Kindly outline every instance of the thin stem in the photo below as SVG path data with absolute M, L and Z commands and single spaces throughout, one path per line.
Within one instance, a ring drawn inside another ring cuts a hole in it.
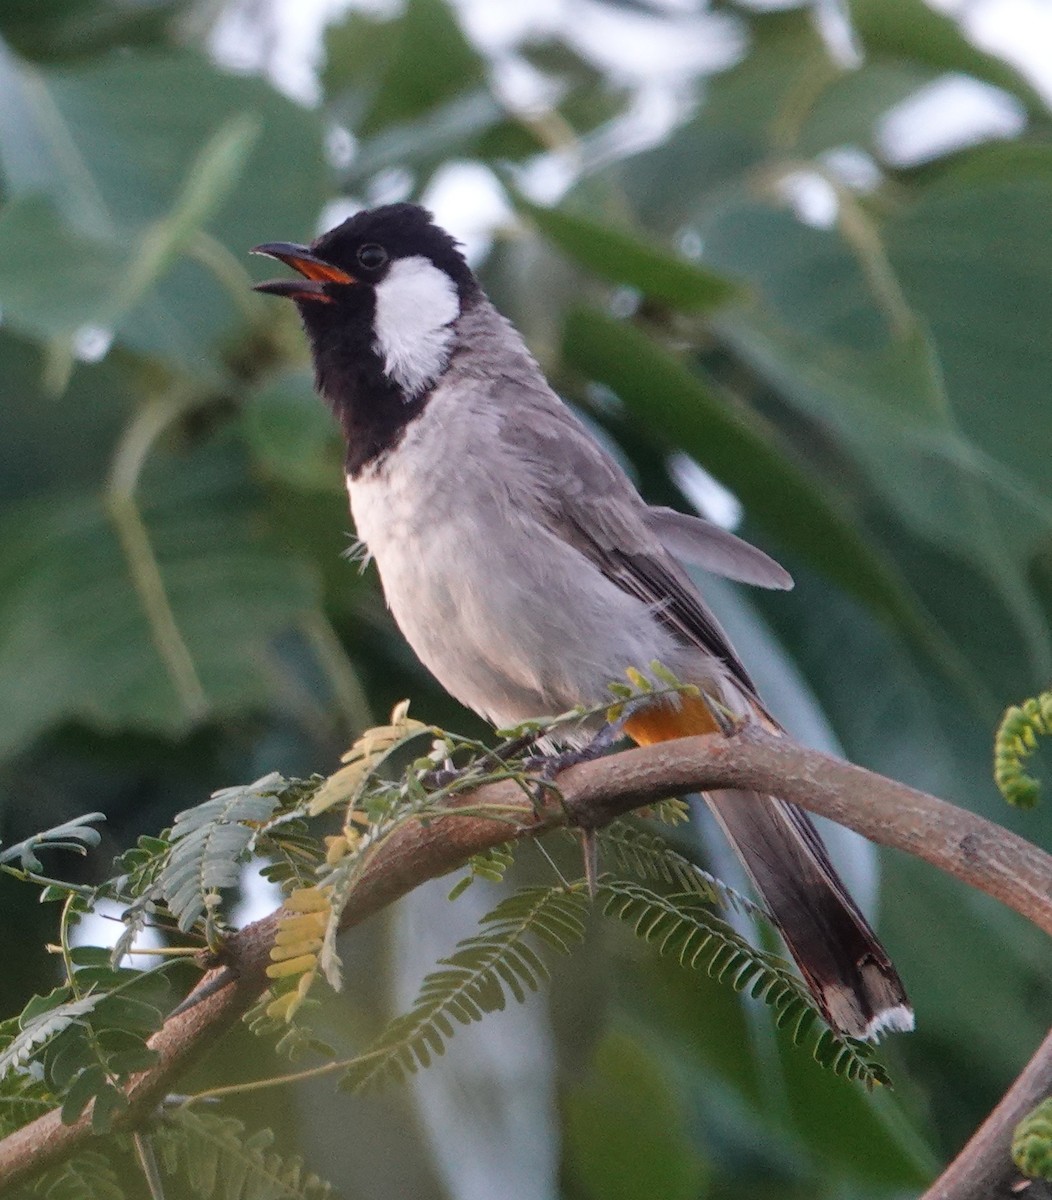
M 152 1200 L 165 1200 L 164 1188 L 155 1154 L 148 1135 L 138 1132 L 133 1134 L 133 1143 L 137 1159 L 141 1168 Z
M 565 889 L 570 890 L 571 885 L 558 866 L 555 861 L 539 840 L 532 843 L 535 847 L 547 861 L 560 883 Z
M 275 1087 L 286 1086 L 336 1073 L 364 1063 L 387 1051 L 381 1049 L 350 1058 L 327 1063 L 300 1071 L 239 1084 L 221 1086 L 188 1095 L 183 1102 L 183 1107 L 188 1107 L 199 1102 L 260 1091 Z
M 303 620 L 302 627 L 328 678 L 339 707 L 352 729 L 366 729 L 373 723 L 371 709 L 360 679 L 328 619 L 321 611 L 311 611 Z
M 1009 1154 L 1013 1133 L 1017 1123 L 1052 1092 L 1052 1031 L 1050 1031 L 1022 1073 L 946 1170 L 924 1194 L 920 1200 L 983 1200 L 1001 1194 L 1006 1180 L 1016 1174 Z
M 194 958 L 202 954 L 201 947 L 152 947 L 150 948 L 132 948 L 127 951 L 127 957 L 140 956 L 147 956 L 171 958 Z
M 513 779 L 491 784 L 468 797 L 450 801 L 450 816 L 469 806 L 481 815 L 451 821 L 433 812 L 427 822 L 408 821 L 389 835 L 361 871 L 342 916 L 342 929 L 352 928 L 425 882 L 463 865 L 469 858 L 510 840 L 508 823 L 483 814 L 492 806 L 502 813 L 519 812 L 513 838 L 526 839 L 570 823 L 597 828 L 628 811 L 676 794 L 717 789 L 743 790 L 778 796 L 840 823 L 877 842 L 906 851 L 1006 904 L 1052 935 L 1052 857 L 1004 828 L 944 801 L 750 726 L 728 737 L 712 734 L 635 749 L 567 769 L 559 778 L 562 804 L 547 796 L 535 806 Z M 233 935 L 223 947 L 228 965 L 205 976 L 193 996 L 206 995 L 171 1018 L 149 1044 L 158 1054 L 156 1066 L 136 1077 L 127 1088 L 128 1106 L 117 1118 L 118 1128 L 134 1129 L 149 1120 L 175 1081 L 224 1035 L 268 986 L 266 971 L 280 916 L 278 911 Z M 54 1109 L 0 1141 L 0 1193 L 71 1157 L 91 1139 L 91 1106 L 78 1121 L 66 1126 Z M 981 1138 L 970 1144 L 927 1200 L 978 1200 L 991 1194 L 971 1187 L 967 1180 L 1010 1171 L 997 1139 Z M 1044 1049 L 996 1111 L 1004 1129 L 1016 1111 L 1025 1112 L 1030 1094 L 1046 1091 Z M 225 972 L 227 986 L 208 992 L 215 979 Z
M 259 296 L 252 291 L 253 280 L 238 258 L 220 241 L 203 230 L 197 229 L 183 250 L 188 256 L 211 273 L 220 284 L 246 321 L 253 322 L 259 317 L 262 310 Z
M 155 647 L 165 666 L 182 704 L 191 716 L 199 716 L 208 709 L 208 700 L 192 656 L 179 628 L 136 496 L 139 479 L 148 456 L 161 433 L 175 420 L 199 400 L 197 393 L 188 387 L 182 387 L 149 402 L 140 409 L 125 430 L 113 460 L 105 501 L 125 557 L 130 577 L 143 609 Z
M 69 918 L 76 896 L 72 894 L 65 899 L 62 907 L 59 930 L 60 934 L 60 945 L 58 949 L 62 959 L 67 983 L 76 999 L 81 1000 L 83 996 L 78 984 L 74 967 L 69 939 Z
M 55 879 L 6 864 L 0 864 L 0 872 L 10 875 L 20 881 L 43 887 L 53 886 L 75 895 L 86 897 L 95 897 L 96 889 L 87 886 L 73 884 L 67 881 Z

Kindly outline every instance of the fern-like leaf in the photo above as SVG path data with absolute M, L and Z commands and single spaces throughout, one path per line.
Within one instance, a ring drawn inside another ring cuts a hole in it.
M 19 1018 L 17 1031 L 10 1035 L 0 1050 L 0 1078 L 26 1065 L 38 1050 L 75 1024 L 81 1023 L 105 997 L 102 992 L 68 1000 L 69 989 L 59 988 L 45 997 L 33 997 Z
M 626 922 L 641 939 L 658 947 L 660 954 L 673 954 L 684 967 L 705 970 L 709 976 L 763 1001 L 774 1010 L 776 1026 L 790 1029 L 794 1045 L 808 1040 L 819 1015 L 809 994 L 784 960 L 754 948 L 701 902 L 696 892 L 661 895 L 637 883 L 606 879 L 598 889 L 604 913 Z M 884 1067 L 873 1059 L 871 1046 L 825 1029 L 813 1043 L 812 1054 L 816 1061 L 838 1074 L 870 1086 L 891 1084 Z
M 367 729 L 340 759 L 345 765 L 325 780 L 310 801 L 308 811 L 313 817 L 337 805 L 343 805 L 351 812 L 371 777 L 391 755 L 422 734 L 430 731 L 430 727 L 408 716 L 409 701 L 402 701 L 393 709 L 389 724 Z
M 1008 803 L 1027 810 L 1037 804 L 1040 791 L 1040 781 L 1024 771 L 1024 764 L 1036 750 L 1038 737 L 1052 735 L 1052 692 L 1044 692 L 1006 710 L 995 736 L 994 753 L 994 777 L 997 786 Z
M 772 919 L 763 907 L 698 866 L 668 846 L 661 838 L 622 821 L 616 821 L 597 833 L 600 845 L 611 863 L 621 871 L 634 875 L 644 881 L 662 883 L 686 892 L 691 892 L 711 903 L 721 903 L 727 907 L 772 923 Z
M 84 855 L 99 844 L 102 835 L 92 825 L 106 820 L 105 813 L 94 812 L 77 816 L 51 829 L 37 833 L 19 843 L 0 851 L 0 864 L 8 864 L 17 860 L 22 870 L 33 873 L 40 873 L 43 868 L 35 852 L 41 848 L 65 850 Z
M 249 785 L 227 788 L 217 792 L 207 802 L 177 815 L 171 834 L 171 848 L 166 862 L 157 879 L 156 888 L 184 932 L 206 913 L 214 909 L 220 890 L 237 885 L 242 855 L 249 849 L 258 826 L 270 817 L 278 805 L 286 782 L 279 774 L 272 773 Z
M 191 1193 L 202 1200 L 323 1200 L 333 1195 L 330 1185 L 304 1168 L 299 1158 L 281 1156 L 272 1150 L 273 1135 L 268 1129 L 246 1134 L 245 1125 L 233 1118 L 182 1107 L 170 1113 L 152 1135 L 161 1164 L 169 1176 L 182 1176 L 188 1183 Z
M 1014 1130 L 1011 1149 L 1013 1161 L 1022 1173 L 1032 1178 L 1052 1179 L 1052 1098 L 1045 1100 L 1020 1121 Z
M 440 961 L 438 969 L 427 976 L 411 1009 L 391 1022 L 369 1050 L 351 1064 L 340 1086 L 359 1090 L 382 1081 L 400 1081 L 441 1054 L 454 1032 L 453 1020 L 465 1025 L 481 1020 L 485 1013 L 505 1008 L 507 992 L 520 1002 L 550 976 L 545 963 L 528 940 L 530 936 L 563 955 L 583 939 L 586 902 L 579 894 L 559 888 L 532 887 L 521 890 L 504 900 L 479 922 L 486 931 L 461 942 L 452 956 Z
M 93 1200 L 125 1200 L 126 1193 L 110 1161 L 104 1154 L 94 1151 L 86 1151 L 51 1171 L 47 1172 L 21 1194 L 41 1197 L 45 1200 L 84 1200 L 89 1197 Z
M 36 1071 L 32 1075 L 25 1070 L 11 1069 L 0 1080 L 0 1139 L 56 1106 L 55 1097 L 44 1081 L 38 1077 Z M 19 1018 L 12 1018 L 0 1024 L 0 1048 L 4 1048 L 19 1031 Z
M 305 1000 L 320 967 L 319 955 L 327 927 L 331 919 L 331 889 L 312 886 L 296 889 L 287 897 L 281 912 L 274 945 L 270 952 L 271 963 L 267 970 L 268 977 L 276 981 L 279 989 L 266 1010 L 267 1016 L 290 1022 Z

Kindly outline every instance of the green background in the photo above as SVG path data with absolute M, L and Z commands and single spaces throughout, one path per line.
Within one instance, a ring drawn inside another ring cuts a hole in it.
M 1052 816 L 1006 811 L 991 783 L 990 738 L 1001 709 L 1046 685 L 1052 670 L 1052 415 L 1046 384 L 1052 351 L 1052 123 L 1043 99 L 1007 64 L 979 51 L 919 0 L 855 0 L 848 6 L 860 54 L 850 66 L 831 55 L 807 7 L 767 15 L 715 4 L 743 40 L 736 63 L 690 80 L 682 118 L 651 149 L 607 154 L 602 139 L 633 98 L 628 84 L 556 37 L 516 48 L 551 83 L 548 109 L 515 114 L 493 84 L 497 71 L 442 0 L 413 0 L 389 20 L 354 12 L 327 30 L 319 106 L 301 107 L 261 78 L 224 72 L 204 50 L 223 6 L 78 0 L 7 0 L 0 13 L 0 807 L 5 842 L 91 809 L 109 815 L 96 861 L 63 869 L 101 875 L 111 854 L 217 788 L 267 773 L 329 772 L 354 735 L 407 695 L 417 716 L 471 732 L 481 730 L 422 674 L 385 612 L 374 575 L 346 562 L 349 528 L 336 432 L 313 390 L 294 311 L 248 290 L 268 269 L 245 252 L 262 240 L 310 240 L 326 200 L 420 197 L 449 162 L 485 163 L 506 190 L 509 211 L 479 272 L 560 389 L 622 458 L 651 502 L 690 507 L 668 465 L 674 451 L 687 452 L 743 502 L 744 533 L 784 561 L 798 582 L 789 595 L 711 586 L 712 597 L 786 724 L 856 762 L 930 790 L 1047 844 Z M 231 1107 L 253 1127 L 265 1123 L 345 1195 L 540 1197 L 888 1197 L 915 1194 L 991 1107 L 1046 1031 L 1052 996 L 1045 941 L 1015 916 L 904 856 L 880 855 L 879 925 L 917 1004 L 918 1031 L 885 1047 L 896 1092 L 869 1097 L 780 1043 L 764 1014 L 598 925 L 585 950 L 558 967 L 550 997 L 468 1029 L 417 1086 L 376 1096 L 336 1096 L 326 1084 Z M 473 923 L 476 888 L 449 907 L 443 883 L 357 934 L 345 953 L 349 989 L 322 1012 L 326 1035 L 353 1054 Z M 883 113 L 949 71 L 1000 87 L 1019 107 L 1019 134 L 897 169 L 878 136 Z M 3 1012 L 53 984 L 51 916 L 24 887 L 2 886 Z M 273 1070 L 264 1047 L 239 1032 L 194 1080 L 195 1087 Z M 547 153 L 572 164 L 574 181 L 554 209 L 527 201 L 530 163 Z M 825 226 L 800 220 L 785 183 L 804 174 L 834 206 Z M 843 146 L 868 155 L 873 186 L 853 187 L 836 170 Z M 351 163 L 326 152 L 335 126 L 354 134 Z M 856 846 L 845 869 L 862 879 L 875 859 Z M 523 878 L 544 869 L 523 854 Z

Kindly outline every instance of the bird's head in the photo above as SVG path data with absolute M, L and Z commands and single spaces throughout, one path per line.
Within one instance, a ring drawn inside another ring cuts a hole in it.
M 453 324 L 478 286 L 454 239 L 435 224 L 428 210 L 408 202 L 361 211 L 307 245 L 277 242 L 258 245 L 252 252 L 280 260 L 298 272 L 300 278 L 268 281 L 254 286 L 257 291 L 292 299 L 298 306 L 317 361 L 339 350 L 374 355 L 385 377 L 411 398 L 433 383 L 448 361 L 454 335 Z

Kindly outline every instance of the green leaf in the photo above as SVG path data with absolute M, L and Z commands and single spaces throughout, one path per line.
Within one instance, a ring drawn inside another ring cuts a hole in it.
M 100 843 L 101 835 L 92 825 L 106 820 L 104 813 L 88 813 L 71 819 L 51 829 L 36 834 L 0 852 L 0 864 L 18 861 L 24 871 L 38 872 L 43 869 L 36 855 L 38 849 L 61 849 L 83 854 Z
M 64 1098 L 61 1111 L 62 1123 L 71 1124 L 77 1120 L 91 1101 L 95 1099 L 103 1089 L 108 1087 L 106 1072 L 102 1065 L 96 1063 L 82 1069 L 72 1082 Z
M 289 371 L 253 392 L 243 410 L 241 419 L 247 442 L 255 460 L 270 477 L 304 491 L 344 491 L 343 441 L 329 411 L 318 399 L 310 373 L 306 371 Z
M 661 895 L 640 884 L 606 878 L 598 887 L 604 913 L 626 922 L 641 939 L 676 958 L 682 967 L 705 970 L 709 976 L 772 1007 L 776 1026 L 790 1030 L 793 1044 L 810 1044 L 815 1061 L 846 1078 L 863 1082 L 867 1087 L 891 1084 L 886 1071 L 872 1056 L 872 1046 L 826 1029 L 816 1035 L 814 1027 L 820 1018 L 814 1000 L 783 959 L 755 949 L 721 919 L 717 918 L 695 892 Z
M 1020 73 L 999 57 L 978 48 L 963 35 L 959 21 L 936 10 L 921 0 L 850 0 L 849 9 L 851 20 L 866 52 L 920 62 L 940 70 L 966 73 L 1014 94 L 1034 116 L 1047 116 L 1048 108 L 1042 97 Z
M 270 1149 L 274 1138 L 268 1129 L 249 1134 L 242 1122 L 230 1117 L 179 1106 L 167 1114 L 152 1135 L 166 1173 L 186 1181 L 193 1196 L 206 1200 L 215 1197 L 227 1200 L 324 1200 L 333 1194 L 330 1185 L 304 1168 L 299 1157 L 282 1157 Z
M 135 400 L 134 380 L 122 371 L 115 356 L 101 363 L 80 365 L 61 401 L 43 392 L 41 347 L 0 328 L 0 376 L 5 380 L 5 402 L 0 407 L 0 438 L 7 449 L 4 468 L 0 475 L 0 499 L 4 504 L 61 491 L 98 487 L 104 479 L 111 449 Z
M 163 898 L 183 931 L 188 930 L 210 907 L 210 897 L 219 890 L 235 886 L 239 882 L 241 860 L 255 837 L 255 826 L 265 821 L 277 808 L 285 781 L 274 772 L 251 784 L 223 789 L 202 804 L 177 815 L 171 836 L 172 845 L 166 864 L 157 879 L 154 891 Z
M 49 1200 L 83 1200 L 86 1196 L 94 1200 L 127 1200 L 127 1194 L 107 1155 L 93 1151 L 84 1151 L 60 1167 L 45 1173 L 35 1184 L 33 1196 L 42 1196 Z
M 439 961 L 439 969 L 426 976 L 413 1007 L 389 1023 L 370 1048 L 350 1064 L 340 1086 L 357 1091 L 384 1082 L 399 1082 L 444 1053 L 446 1043 L 454 1034 L 453 1020 L 465 1025 L 482 1020 L 485 1013 L 504 1009 L 508 992 L 520 1004 L 548 978 L 547 966 L 530 944 L 529 936 L 563 955 L 583 938 L 585 901 L 580 895 L 557 888 L 522 888 L 479 920 L 484 932 L 461 942 L 452 956 Z
M 347 184 L 362 183 L 386 168 L 401 168 L 410 163 L 417 174 L 416 187 L 421 188 L 428 175 L 451 158 L 496 158 L 502 161 L 519 160 L 543 148 L 537 136 L 526 126 L 510 118 L 502 105 L 488 88 L 479 87 L 426 110 L 417 118 L 386 126 L 359 146 L 347 174 Z
M 800 156 L 817 156 L 828 150 L 849 146 L 864 146 L 875 152 L 878 148 L 877 132 L 881 118 L 895 106 L 913 96 L 937 76 L 936 71 L 913 61 L 889 61 L 879 58 L 869 58 L 857 68 L 845 71 L 830 82 L 813 99 L 801 122 L 793 148 Z
M 256 241 L 309 233 L 324 197 L 325 171 L 318 120 L 256 80 L 222 73 L 204 59 L 188 53 L 123 54 L 69 68 L 35 68 L 0 49 L 0 173 L 8 203 L 48 202 L 62 225 L 61 243 L 66 249 L 60 269 L 47 241 L 39 242 L 40 265 L 53 268 L 39 275 L 31 316 L 43 333 L 49 319 L 42 296 L 52 296 L 66 323 L 81 310 L 65 312 L 64 281 L 82 301 L 91 293 L 87 268 L 82 272 L 77 247 L 88 252 L 91 271 L 117 270 L 101 294 L 107 296 L 151 275 L 201 222 L 214 243 L 194 246 L 197 263 L 179 261 L 156 286 L 141 297 L 122 328 L 121 341 L 142 352 L 162 354 L 198 375 L 215 375 L 224 339 L 242 319 L 250 276 L 231 259 Z M 137 239 L 151 230 L 145 257 L 133 257 Z M 267 129 L 250 148 L 252 127 Z M 175 214 L 166 224 L 156 225 L 166 214 Z M 126 278 L 119 264 L 132 264 Z
M 14 328 L 39 336 L 70 335 L 85 324 L 100 320 L 106 302 L 129 265 L 128 248 L 110 239 L 88 235 L 65 223 L 53 201 L 40 195 L 14 199 L 0 210 L 0 303 L 4 308 L 5 320 Z
M 153 577 L 149 561 L 139 565 L 148 575 L 136 583 L 106 506 L 92 496 L 12 507 L 0 522 L 7 552 L 0 568 L 0 677 L 21 680 L 20 688 L 0 691 L 0 756 L 8 755 L 47 728 L 74 717 L 104 728 L 131 727 L 174 735 L 189 729 L 205 712 L 244 712 L 281 693 L 282 680 L 273 663 L 273 640 L 314 609 L 316 590 L 303 565 L 271 551 L 253 527 L 253 501 L 236 456 L 213 450 L 158 471 L 145 487 L 141 512 L 172 624 L 153 622 L 141 588 Z M 187 673 L 173 676 L 173 655 Z M 187 690 L 186 677 L 199 683 L 199 692 Z
M 725 269 L 739 270 L 750 279 L 765 303 L 718 315 L 717 332 L 748 365 L 857 464 L 878 500 L 918 536 L 973 565 L 1002 601 L 1004 616 L 1023 637 L 1038 683 L 1052 666 L 1052 644 L 1028 575 L 1029 560 L 1052 531 L 1048 464 L 1017 438 L 1005 412 L 1012 402 L 990 406 L 989 397 L 1005 387 L 1005 375 L 1052 351 L 1044 318 L 1051 314 L 1036 279 L 1025 245 L 1041 245 L 1027 215 L 1002 218 L 1005 202 L 987 197 L 987 187 L 933 190 L 930 213 L 925 203 L 883 227 L 854 202 L 844 199 L 838 231 L 809 229 L 775 206 L 743 193 L 730 197 L 702 230 L 708 258 Z M 1026 356 L 1015 353 L 1016 323 L 994 342 L 1008 353 L 986 352 L 992 314 L 1018 302 L 1020 290 L 1033 295 L 1022 309 L 1036 314 Z M 973 281 L 960 262 L 974 239 L 984 246 L 996 235 L 1004 245 L 994 277 Z M 1028 420 L 1041 385 L 1031 378 L 1026 408 L 1015 420 Z M 1013 196 L 1013 213 L 1025 214 L 1037 206 Z M 1019 378 L 1008 395 L 1018 394 L 1027 385 Z M 1047 199 L 1052 194 L 1044 180 L 1036 188 Z M 935 326 L 935 314 L 947 313 L 947 324 Z
M 37 195 L 20 197 L 0 211 L 0 302 L 11 325 L 34 335 L 70 335 L 86 324 L 111 330 L 119 329 L 127 314 L 141 304 L 228 197 L 243 174 L 249 152 L 260 132 L 258 122 L 244 114 L 226 121 L 205 144 L 170 212 L 137 232 L 104 237 L 85 234 L 65 221 L 56 201 Z
M 163 43 L 171 25 L 188 7 L 187 0 L 150 0 L 132 5 L 114 4 L 107 0 L 5 0 L 0 12 L 0 32 L 8 43 L 23 56 L 44 61 L 67 58 L 84 58 L 110 51 L 126 50 L 130 46 Z
M 1017 1124 L 1012 1137 L 1012 1159 L 1021 1172 L 1031 1178 L 1052 1179 L 1052 1100 L 1046 1099 L 1029 1113 Z
M 364 90 L 354 127 L 357 137 L 370 137 L 387 127 L 420 117 L 463 93 L 473 90 L 486 82 L 485 63 L 463 33 L 452 9 L 440 0 L 409 0 L 402 14 L 390 22 L 377 22 L 352 13 L 342 25 L 331 28 L 326 37 L 327 63 L 323 78 L 326 92 L 331 96 L 348 87 Z
M 632 874 L 643 881 L 667 885 L 678 891 L 694 893 L 707 904 L 723 904 L 732 911 L 757 917 L 770 923 L 772 919 L 763 908 L 667 845 L 660 837 L 622 820 L 617 820 L 596 832 L 601 848 L 614 873 Z
M 750 515 L 784 545 L 806 559 L 900 629 L 915 644 L 942 663 L 956 664 L 956 654 L 944 643 L 897 570 L 853 524 L 844 507 L 778 444 L 777 434 L 758 417 L 714 393 L 701 379 L 636 328 L 592 311 L 578 310 L 567 319 L 563 351 L 568 361 L 588 377 L 607 385 L 653 429 L 690 453 L 741 499 Z
M 1052 494 L 1052 460 L 1044 451 L 1046 426 L 1042 420 L 1052 362 L 1052 296 L 1046 283 L 1052 270 L 1052 250 L 1044 233 L 1052 220 L 1052 153 L 1031 154 L 1022 148 L 977 156 L 958 171 L 944 173 L 908 208 L 889 221 L 884 232 L 889 258 L 914 309 L 922 314 L 932 333 L 961 440 L 968 446 L 975 466 L 1017 483 L 1016 515 L 998 533 L 1025 551 L 1019 536 L 1047 530 L 1048 497 Z M 1028 514 L 1040 504 L 1039 528 Z
M 677 257 L 630 231 L 616 229 L 566 210 L 541 207 L 518 198 L 515 205 L 562 251 L 590 270 L 610 281 L 631 286 L 650 298 L 682 311 L 698 312 L 711 311 L 742 297 L 737 285 L 715 272 Z
M 128 1099 L 124 1092 L 110 1083 L 100 1088 L 95 1097 L 91 1117 L 92 1131 L 97 1137 L 111 1132 L 114 1120 L 128 1107 Z
M 28 1003 L 19 1021 L 19 1032 L 8 1040 L 0 1050 L 0 1077 L 25 1065 L 40 1048 L 72 1026 L 81 1022 L 94 1010 L 104 997 L 100 994 L 68 999 L 69 989 L 57 988 L 48 997 L 36 997 Z
M 587 1076 L 568 1089 L 562 1099 L 565 1122 L 567 1168 L 581 1194 L 594 1200 L 637 1200 L 646 1195 L 666 1200 L 694 1200 L 706 1190 L 707 1163 L 699 1154 L 688 1126 L 682 1098 L 677 1095 L 671 1074 L 636 1040 L 616 1031 L 603 1038 Z

